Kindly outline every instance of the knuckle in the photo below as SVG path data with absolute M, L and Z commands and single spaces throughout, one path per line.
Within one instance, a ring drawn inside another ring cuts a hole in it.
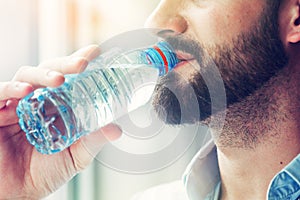
M 49 68 L 49 66 L 53 64 L 53 60 L 46 60 L 42 62 L 37 66 L 40 68 Z
M 1 82 L 0 89 L 0 100 L 6 100 L 10 95 L 10 94 L 12 91 L 13 86 L 12 85 L 13 82 L 3 82 L 2 84 Z
M 31 68 L 30 66 L 21 66 L 16 73 L 13 80 L 15 80 L 22 76 L 25 72 Z
M 11 86 L 12 82 L 7 82 L 3 83 L 3 84 L 1 88 L 2 92 L 1 90 L 1 93 L 7 94 L 7 91 L 8 93 L 11 89 Z
M 18 71 L 20 73 L 24 72 L 31 68 L 30 66 L 21 66 Z

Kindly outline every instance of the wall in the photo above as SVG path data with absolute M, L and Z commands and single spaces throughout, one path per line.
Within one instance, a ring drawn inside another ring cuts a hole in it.
M 1 68 L 0 77 L 0 81 L 7 81 L 11 79 L 19 67 L 23 65 L 36 65 L 38 61 L 38 49 L 37 30 L 37 26 L 36 17 L 37 19 L 36 0 L 24 0 L 20 1 L 16 0 L 0 0 L 0 23 L 1 27 L 0 36 L 0 70 Z

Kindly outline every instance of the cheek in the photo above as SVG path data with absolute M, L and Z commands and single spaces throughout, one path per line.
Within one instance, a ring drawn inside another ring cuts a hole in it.
M 223 44 L 232 41 L 232 38 L 239 33 L 242 25 L 242 20 L 233 13 L 226 13 L 222 10 L 217 8 L 211 8 L 206 10 L 202 10 L 202 12 L 190 12 L 189 17 L 189 21 L 188 34 L 192 35 L 202 42 L 202 43 L 210 45 L 215 44 Z
M 238 35 L 243 32 L 249 32 L 250 27 L 255 26 L 254 21 L 257 21 L 257 13 L 262 12 L 255 7 L 249 7 L 247 10 L 247 5 L 241 4 L 232 4 L 230 5 L 224 1 L 223 4 L 211 6 L 204 9 L 198 10 L 195 8 L 188 11 L 187 13 L 189 24 L 189 34 L 194 35 L 200 41 L 208 45 L 213 44 L 230 44 L 232 40 Z
M 249 28 L 253 26 L 253 20 L 250 19 L 256 19 L 255 17 L 251 17 L 250 11 L 244 10 L 246 9 L 241 9 L 238 7 L 228 7 L 227 10 L 232 12 L 224 12 L 224 9 L 220 9 L 216 8 L 214 11 L 214 13 L 210 13 L 210 18 L 214 20 L 213 24 L 215 25 L 211 26 L 211 31 L 215 36 L 214 40 L 216 44 L 226 44 L 226 43 L 230 44 L 232 41 L 234 39 L 240 34 L 244 32 L 245 33 L 249 32 L 251 28 Z
M 215 13 L 215 9 L 213 8 L 209 8 L 201 9 L 201 11 L 195 8 L 188 10 L 186 17 L 188 24 L 187 34 L 190 35 L 198 40 L 202 43 L 216 43 L 219 37 L 220 32 L 221 34 L 220 28 L 220 24 L 222 24 L 220 20 L 220 17 L 216 14 Z

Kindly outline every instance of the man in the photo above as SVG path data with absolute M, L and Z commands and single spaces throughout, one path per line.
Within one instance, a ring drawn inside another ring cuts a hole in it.
M 224 126 L 212 125 L 211 130 L 215 145 L 211 142 L 198 154 L 189 167 L 186 172 L 184 180 L 188 195 L 190 199 L 220 199 L 224 200 L 245 199 L 249 200 L 270 199 L 300 199 L 300 126 L 299 122 L 300 114 L 299 110 L 300 80 L 299 46 L 300 34 L 300 0 L 262 0 L 244 1 L 240 0 L 182 1 L 166 0 L 161 2 L 159 6 L 147 22 L 148 27 L 169 29 L 182 34 L 178 37 L 169 32 L 160 33 L 176 48 L 179 55 L 183 52 L 190 61 L 180 65 L 170 77 L 165 77 L 157 87 L 156 99 L 154 103 L 158 114 L 169 124 L 202 122 L 207 123 L 218 120 L 222 115 L 222 110 L 211 116 L 212 110 L 207 109 L 213 105 L 204 80 L 213 66 L 209 60 L 213 60 L 223 78 L 227 103 L 226 115 Z M 194 90 L 199 103 L 200 115 L 188 115 L 182 116 L 182 110 L 194 110 L 189 107 L 192 99 L 185 91 L 190 85 Z M 168 190 L 166 186 L 152 191 L 159 193 Z
M 170 75 L 163 78 L 157 87 L 154 105 L 159 116 L 168 123 L 172 124 L 200 122 L 210 124 L 213 140 L 197 156 L 188 167 L 184 180 L 188 198 L 180 185 L 173 184 L 157 188 L 140 195 L 140 199 L 179 199 L 183 198 L 196 199 L 220 199 L 224 200 L 247 199 L 300 199 L 300 167 L 299 98 L 299 78 L 300 64 L 298 60 L 300 35 L 300 0 L 254 0 L 250 1 L 236 0 L 162 0 L 158 7 L 148 20 L 146 26 L 153 28 L 161 28 L 169 30 L 158 33 L 174 46 L 177 53 L 186 59 Z M 105 141 L 104 136 L 110 140 L 117 138 L 120 134 L 119 128 L 113 125 L 102 128 L 100 133 L 94 133 L 84 138 L 63 152 L 50 157 L 40 155 L 25 141 L 24 134 L 20 131 L 14 111 L 18 99 L 30 92 L 33 88 L 44 86 L 57 86 L 63 82 L 63 74 L 80 72 L 99 51 L 94 45 L 67 57 L 44 63 L 38 68 L 24 67 L 18 72 L 12 82 L 1 83 L 0 88 L 1 111 L 0 158 L 0 178 L 6 181 L 0 185 L 0 198 L 40 198 L 52 192 L 69 179 L 77 172 L 88 165 L 92 158 L 82 146 L 88 146 L 90 151 L 97 153 Z M 225 110 L 219 105 L 213 110 L 209 92 L 206 86 L 205 76 L 214 77 L 209 74 L 214 62 L 224 82 L 227 106 Z M 193 87 L 199 104 L 198 108 L 190 107 L 190 95 L 185 93 L 187 87 Z M 226 116 L 223 127 L 211 121 L 217 122 L 223 115 L 226 110 Z M 200 114 L 191 111 L 191 115 L 183 115 L 184 111 L 198 109 Z

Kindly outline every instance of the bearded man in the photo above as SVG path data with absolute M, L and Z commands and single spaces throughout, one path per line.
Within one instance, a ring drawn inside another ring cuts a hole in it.
M 153 104 L 159 117 L 169 124 L 190 124 L 201 123 L 209 125 L 213 139 L 199 152 L 188 167 L 184 177 L 185 190 L 178 182 L 157 187 L 139 195 L 136 199 L 148 199 L 231 200 L 245 199 L 250 200 L 295 200 L 300 198 L 300 115 L 299 108 L 300 94 L 299 90 L 300 58 L 300 0 L 162 0 L 147 22 L 146 27 L 164 30 L 157 33 L 172 45 L 181 61 L 174 70 L 161 79 L 156 88 Z M 11 82 L 0 82 L 0 179 L 5 181 L 0 184 L 0 199 L 22 198 L 37 199 L 48 195 L 89 164 L 106 141 L 118 138 L 121 133 L 120 129 L 112 124 L 81 139 L 69 148 L 49 158 L 38 153 L 27 142 L 24 134 L 20 129 L 15 111 L 18 100 L 36 88 L 42 86 L 57 86 L 63 83 L 63 74 L 81 72 L 89 61 L 99 54 L 98 46 L 90 46 L 77 52 L 70 56 L 42 63 L 39 67 L 22 67 Z M 225 98 L 219 96 L 220 82 L 225 93 Z

